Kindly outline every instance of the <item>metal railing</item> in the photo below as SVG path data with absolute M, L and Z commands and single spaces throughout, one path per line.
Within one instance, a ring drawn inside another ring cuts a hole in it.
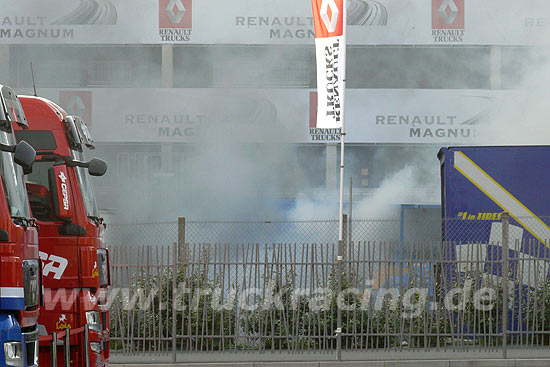
M 49 350 L 51 366 L 58 366 L 58 353 L 57 349 L 60 340 L 62 340 L 61 344 L 63 349 L 63 366 L 70 367 L 71 363 L 71 336 L 73 339 L 73 345 L 78 345 L 81 350 L 80 352 L 84 367 L 90 367 L 90 361 L 89 350 L 90 346 L 89 339 L 89 327 L 86 323 L 84 326 L 74 329 L 67 329 L 57 332 L 53 332 L 48 335 L 39 336 L 39 345 L 42 347 L 48 347 Z
M 344 243 L 327 242 L 269 243 L 250 242 L 192 243 L 184 229 L 172 244 L 115 245 L 111 247 L 111 271 L 113 286 L 109 295 L 111 326 L 111 351 L 133 356 L 137 352 L 170 355 L 175 363 L 178 353 L 247 351 L 258 352 L 330 353 L 339 360 L 343 353 L 380 351 L 445 353 L 450 351 L 470 353 L 474 351 L 496 353 L 505 359 L 511 351 L 529 348 L 542 349 L 550 345 L 550 254 L 545 243 L 531 239 L 524 240 L 514 234 L 504 214 L 501 222 L 470 228 L 459 228 L 464 222 L 447 221 L 446 230 L 476 231 L 490 230 L 490 241 L 433 241 L 409 240 L 402 236 L 396 240 L 359 240 L 361 231 L 354 225 L 354 240 L 346 238 Z

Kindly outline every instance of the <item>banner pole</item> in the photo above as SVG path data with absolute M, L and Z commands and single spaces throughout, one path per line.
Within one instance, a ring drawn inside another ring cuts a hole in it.
M 343 232 L 343 227 L 344 223 L 343 219 L 343 203 L 344 181 L 344 156 L 345 134 L 345 106 L 344 102 L 345 98 L 346 72 L 346 38 L 347 16 L 347 11 L 346 0 L 343 0 L 343 30 L 342 34 L 343 48 L 342 46 L 343 54 L 343 65 L 339 65 L 339 67 L 343 67 L 343 74 L 341 102 L 341 119 L 342 123 L 341 128 L 341 150 L 340 167 L 339 220 L 338 262 L 338 292 L 340 297 L 342 290 L 343 273 L 344 269 L 343 262 L 345 254 L 343 250 L 344 249 Z M 337 306 L 337 360 L 341 362 L 342 356 L 342 335 L 343 331 L 342 326 L 342 311 L 341 307 Z
M 346 42 L 347 14 L 347 5 L 345 0 L 344 0 L 342 5 L 343 7 L 343 33 L 342 37 L 343 43 L 343 66 L 343 76 L 344 74 L 341 102 L 341 120 L 342 120 L 340 144 L 341 148 L 340 169 L 340 177 L 339 200 L 339 242 L 343 242 L 343 203 L 344 181 L 344 162 L 345 130 L 345 98 L 346 76 Z

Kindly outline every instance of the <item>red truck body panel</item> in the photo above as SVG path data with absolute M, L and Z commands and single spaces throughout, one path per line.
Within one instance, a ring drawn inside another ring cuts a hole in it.
M 58 193 L 58 213 L 49 220 L 36 220 L 40 227 L 39 238 L 39 248 L 43 266 L 43 277 L 45 306 L 40 315 L 39 324 L 44 326 L 48 333 L 68 328 L 73 329 L 86 325 L 86 311 L 95 311 L 101 313 L 97 300 L 100 290 L 97 249 L 106 248 L 103 238 L 104 225 L 94 222 L 88 218 L 84 204 L 75 167 L 68 167 L 65 163 L 53 167 Z M 29 124 L 29 131 L 51 131 L 55 140 L 56 148 L 47 151 L 61 157 L 72 156 L 64 121 L 68 116 L 63 109 L 52 102 L 39 97 L 19 96 Z M 101 343 L 103 349 L 100 354 L 89 351 L 90 365 L 99 366 L 107 363 L 108 351 L 108 325 L 104 325 L 100 331 L 90 330 L 90 342 Z M 26 186 L 31 197 L 31 208 L 34 200 L 50 205 L 54 199 L 44 186 L 31 183 Z M 71 235 L 60 233 L 60 227 L 68 222 L 86 230 L 85 234 Z M 84 366 L 84 360 L 79 356 L 80 350 L 76 345 L 71 360 L 77 360 L 79 366 Z M 40 366 L 50 366 L 49 356 L 45 350 L 40 355 Z M 46 155 L 35 147 L 38 153 L 37 162 Z M 59 366 L 63 364 L 63 358 L 58 358 Z M 44 212 L 46 217 L 52 213 Z
M 24 190 L 23 168 L 17 164 L 17 148 L 10 152 L 9 147 L 15 148 L 14 128 L 21 128 L 20 124 L 26 127 L 26 118 L 16 95 L 9 87 L 0 85 L 0 130 L 2 147 L 0 167 L 0 228 L 2 232 L 2 239 L 0 243 L 0 317 L 4 323 L 1 330 L 0 353 L 0 365 L 7 365 L 5 342 L 21 343 L 24 356 L 18 358 L 24 366 L 34 366 L 37 362 L 38 321 L 41 303 L 41 276 L 38 243 L 38 230 L 31 217 L 28 198 Z M 24 153 L 26 164 L 32 164 L 34 151 L 32 157 Z
M 26 231 L 22 226 L 15 224 L 12 220 L 5 200 L 0 200 L 0 227 L 8 232 L 10 242 L 0 244 L 0 269 L 2 269 L 0 276 L 0 287 L 19 287 L 23 288 L 22 261 L 26 259 L 38 259 L 38 233 L 35 227 L 28 227 Z M 27 328 L 35 326 L 39 316 L 40 308 L 28 311 L 23 310 L 19 311 L 19 320 L 21 328 Z M 5 197 L 4 189 L 0 184 L 0 197 Z

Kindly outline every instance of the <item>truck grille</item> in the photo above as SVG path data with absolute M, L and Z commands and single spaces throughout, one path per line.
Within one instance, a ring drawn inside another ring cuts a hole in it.
M 25 342 L 26 358 L 26 367 L 38 366 L 38 355 L 39 339 L 38 330 L 37 330 L 23 334 Z
M 104 312 L 101 312 L 102 325 L 103 333 L 103 347 L 104 357 L 107 361 L 109 358 L 109 340 L 110 336 L 108 330 L 107 331 L 108 312 L 102 311 Z
M 39 262 L 36 258 L 32 260 L 23 260 L 23 274 L 24 296 L 25 308 L 28 310 L 37 308 L 39 304 L 40 300 L 40 281 Z
M 102 330 L 106 330 L 107 322 L 107 312 L 103 311 L 102 313 L 101 311 L 101 316 Z

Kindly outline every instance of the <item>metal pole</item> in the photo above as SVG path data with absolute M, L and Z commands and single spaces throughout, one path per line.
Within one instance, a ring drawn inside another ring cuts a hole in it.
M 345 236 L 343 240 L 338 241 L 337 263 L 338 281 L 338 291 L 337 295 L 341 294 L 343 286 L 344 260 L 344 255 L 346 254 L 345 245 Z M 336 308 L 337 306 L 337 327 L 336 331 L 337 343 L 337 360 L 340 361 L 341 359 L 342 345 L 342 311 L 340 306 L 337 301 Z M 345 213 L 341 219 L 343 223 L 347 221 Z M 343 232 L 343 237 L 345 234 Z
M 509 213 L 504 212 L 502 216 L 502 282 L 503 286 L 502 317 L 502 348 L 503 358 L 506 359 L 507 357 L 507 345 L 508 323 L 509 316 L 508 295 L 508 275 L 509 235 Z
M 173 302 L 172 303 L 172 363 L 176 363 L 177 355 L 177 346 L 176 342 L 177 324 L 176 296 L 177 292 L 177 277 L 178 273 L 177 264 L 177 260 L 178 254 L 177 255 L 178 245 L 175 241 L 173 244 L 173 255 L 172 253 L 173 261 L 173 269 L 172 286 L 173 290 L 172 297 Z
M 348 216 L 345 214 L 343 214 L 343 220 L 342 218 L 343 226 L 343 233 L 341 254 L 344 260 L 348 260 L 348 246 L 347 248 L 348 242 L 348 236 L 347 232 Z
M 66 367 L 70 367 L 70 329 L 65 329 L 66 335 L 65 333 L 64 344 L 64 366 Z
M 337 301 L 336 305 L 337 309 L 337 327 L 336 331 L 337 345 L 337 360 L 339 361 L 341 360 L 342 340 L 342 311 L 340 306 Z M 341 239 L 338 243 L 337 267 L 338 277 L 338 295 L 340 295 L 342 291 L 342 276 L 343 268 L 342 243 Z
M 342 123 L 341 130 L 341 139 L 340 144 L 341 148 L 340 161 L 340 177 L 339 208 L 339 241 L 343 241 L 343 200 L 344 178 L 344 162 L 345 130 L 345 106 L 344 102 L 346 81 L 345 73 L 346 69 L 346 30 L 347 26 L 346 22 L 347 10 L 346 2 L 344 0 L 343 5 L 343 20 L 344 18 L 343 27 L 343 46 L 342 50 L 343 58 L 343 65 L 338 66 L 343 69 L 344 78 L 343 76 L 343 88 L 341 92 L 341 119 Z
M 57 334 L 56 332 L 52 332 L 51 351 L 51 357 L 50 355 L 51 361 L 51 367 L 57 367 Z
M 340 169 L 339 218 L 339 230 L 338 253 L 337 259 L 338 265 L 338 294 L 342 293 L 343 252 L 343 202 L 344 172 L 344 167 L 345 157 L 344 153 L 345 139 L 345 106 L 344 102 L 346 79 L 345 75 L 346 67 L 346 45 L 347 9 L 346 0 L 343 3 L 343 51 L 343 65 L 340 65 L 344 72 L 343 83 L 343 88 L 341 92 L 341 117 L 342 121 L 341 132 L 341 142 Z M 341 308 L 337 303 L 337 328 L 336 332 L 337 336 L 337 359 L 341 361 L 342 343 L 342 319 Z
M 178 217 L 178 246 L 179 260 L 185 263 L 187 263 L 187 259 L 188 253 L 186 248 L 185 239 L 186 220 L 185 217 Z
M 84 340 L 84 359 L 85 367 L 90 367 L 89 345 L 89 328 L 88 324 L 85 324 L 84 329 L 84 336 L 83 334 Z
M 341 146 L 340 159 L 340 180 L 339 203 L 339 241 L 343 241 L 343 196 L 344 174 L 344 142 L 345 138 L 344 123 L 342 119 L 341 137 L 341 141 L 340 148 Z M 343 109 L 342 114 L 343 116 Z

